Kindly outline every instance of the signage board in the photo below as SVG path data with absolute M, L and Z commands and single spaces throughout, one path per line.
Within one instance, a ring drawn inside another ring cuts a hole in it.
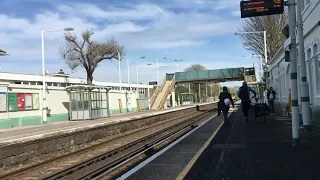
M 241 18 L 253 17 L 257 16 L 261 16 L 277 14 L 282 14 L 284 11 L 284 0 L 252 0 L 250 1 L 240 1 L 240 4 Z
M 157 85 L 157 81 L 151 81 L 150 80 L 149 85 Z
M 8 110 L 11 111 L 16 111 L 18 110 L 17 105 L 18 107 L 17 102 L 17 94 L 15 93 L 8 93 Z
M 17 102 L 18 108 L 18 110 L 25 110 L 25 94 L 23 93 L 17 93 L 17 100 L 18 104 Z
M 247 83 L 252 82 L 256 82 L 255 68 L 251 67 L 253 68 L 245 68 L 245 80 Z

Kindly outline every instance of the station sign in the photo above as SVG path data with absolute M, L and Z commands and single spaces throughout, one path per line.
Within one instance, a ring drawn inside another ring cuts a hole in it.
M 253 68 L 245 68 L 245 81 L 248 83 L 252 82 L 256 82 L 257 79 L 255 73 L 255 68 L 251 67 Z
M 278 14 L 282 14 L 284 11 L 284 0 L 253 0 L 249 1 L 240 1 L 241 18 L 253 17 L 260 16 L 271 15 Z
M 151 81 L 150 80 L 149 85 L 157 85 L 157 81 Z

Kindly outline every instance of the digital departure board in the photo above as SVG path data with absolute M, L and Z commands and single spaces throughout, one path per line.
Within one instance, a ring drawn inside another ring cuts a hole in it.
M 253 17 L 257 16 L 261 16 L 277 14 L 282 14 L 284 11 L 284 0 L 252 0 L 250 1 L 242 1 L 240 2 L 241 18 Z

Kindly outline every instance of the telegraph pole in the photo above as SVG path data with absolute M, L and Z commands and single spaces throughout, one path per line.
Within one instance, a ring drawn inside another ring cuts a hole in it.
M 298 50 L 299 50 L 300 73 L 300 77 L 301 94 L 300 92 L 301 97 L 302 113 L 304 129 L 308 132 L 312 131 L 311 127 L 310 116 L 310 105 L 309 90 L 309 86 L 307 81 L 306 70 L 305 58 L 304 47 L 303 27 L 303 26 L 301 10 L 301 1 L 299 0 L 297 2 L 297 20 L 298 30 L 299 46 Z
M 289 15 L 289 32 L 291 40 L 290 49 L 290 78 L 291 82 L 292 108 L 292 142 L 294 147 L 299 145 L 299 112 L 298 97 L 298 93 L 297 72 L 297 68 L 296 47 L 296 17 L 296 12 L 295 8 L 296 4 L 295 0 L 288 0 L 287 5 L 288 5 Z

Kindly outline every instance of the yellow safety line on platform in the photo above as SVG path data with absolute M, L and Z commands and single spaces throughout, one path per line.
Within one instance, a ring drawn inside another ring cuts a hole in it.
M 216 135 L 224 123 L 224 121 L 222 121 L 218 127 L 213 133 L 211 136 L 201 148 L 194 156 L 184 169 L 182 171 L 176 179 L 177 180 L 183 180 L 186 175 L 190 170 L 191 168 L 195 163 L 200 156 L 207 147 L 208 147 L 212 140 Z M 230 110 L 231 112 L 228 116 L 228 117 L 230 116 L 232 112 L 236 111 L 236 106 L 235 109 Z

